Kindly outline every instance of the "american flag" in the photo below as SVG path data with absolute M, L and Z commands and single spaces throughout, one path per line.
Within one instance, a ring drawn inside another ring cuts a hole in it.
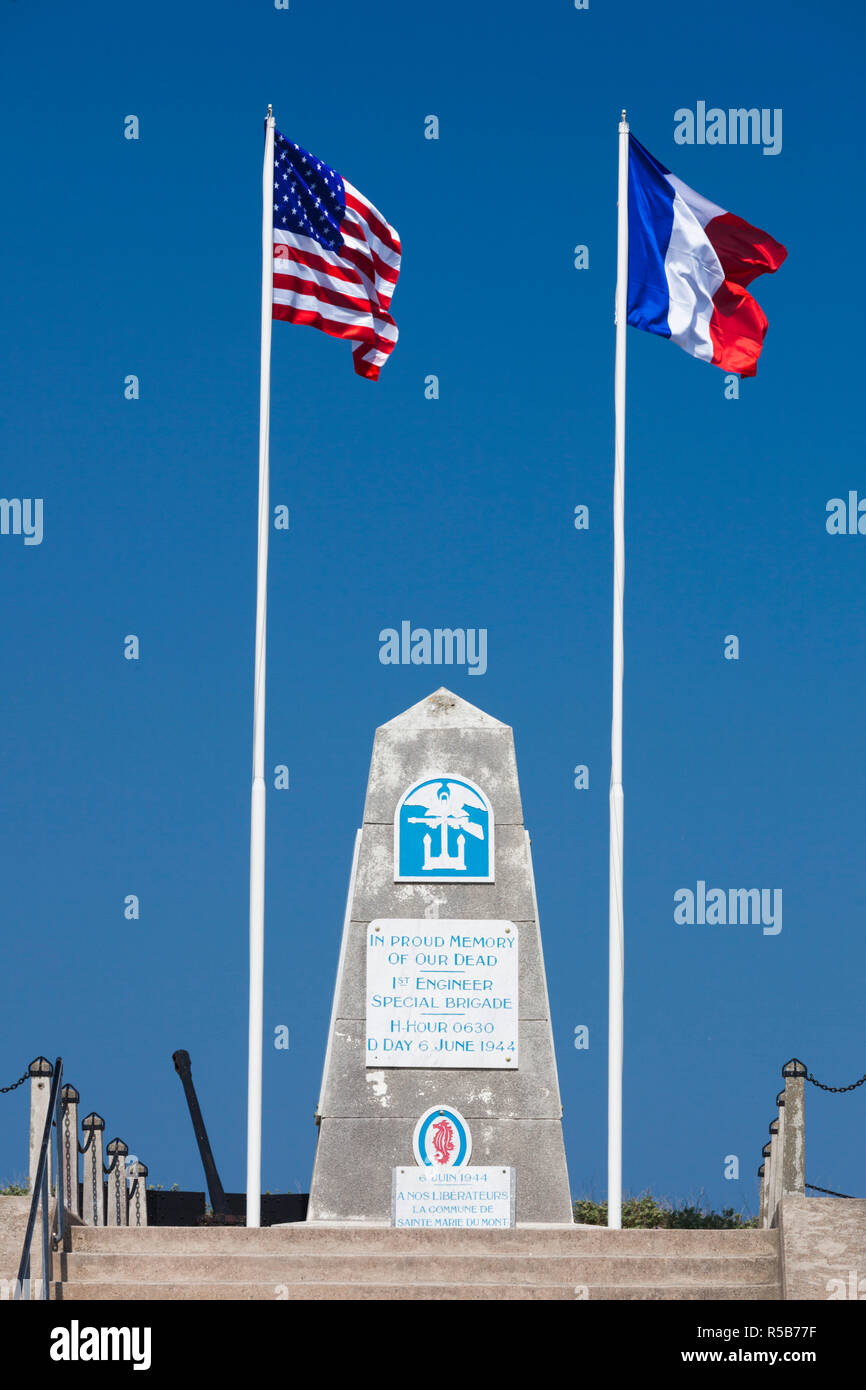
M 274 242 L 273 318 L 313 326 L 334 337 L 352 340 L 355 372 L 374 381 L 397 342 L 398 331 L 388 310 L 400 270 L 401 248 L 398 234 L 367 199 L 337 172 L 275 130 L 273 238 Z

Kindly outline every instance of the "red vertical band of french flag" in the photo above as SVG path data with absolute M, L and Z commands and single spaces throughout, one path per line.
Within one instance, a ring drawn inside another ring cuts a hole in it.
M 661 165 L 633 136 L 629 137 L 629 231 L 628 324 L 670 338 L 692 355 L 741 376 L 754 376 L 768 326 L 767 317 L 746 287 L 760 274 L 775 272 L 787 257 L 786 248 L 766 233 L 695 192 Z
M 745 376 L 755 375 L 757 362 L 768 327 L 768 321 L 760 306 L 745 287 L 761 273 L 777 271 L 787 256 L 787 249 L 768 234 L 730 212 L 720 212 L 705 225 L 705 233 L 717 255 L 725 278 L 713 295 L 714 311 L 710 324 L 710 333 L 714 348 L 713 364 Z

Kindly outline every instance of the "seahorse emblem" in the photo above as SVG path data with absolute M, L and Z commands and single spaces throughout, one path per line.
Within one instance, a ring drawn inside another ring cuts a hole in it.
M 446 1119 L 442 1119 L 433 1126 L 433 1134 L 432 1145 L 437 1162 L 441 1165 L 447 1165 L 455 1147 L 455 1133 L 453 1125 Z

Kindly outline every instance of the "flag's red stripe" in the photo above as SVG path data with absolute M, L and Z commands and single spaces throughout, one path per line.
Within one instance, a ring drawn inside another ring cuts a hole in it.
M 366 362 L 356 349 L 353 349 L 353 358 L 355 373 L 363 377 L 375 381 L 379 379 L 380 371 L 380 365 Z
M 369 316 L 373 309 L 368 299 L 359 299 L 324 286 L 314 280 L 294 275 L 275 273 L 273 279 L 274 287 L 303 294 L 314 297 L 322 303 Z
M 275 273 L 281 273 L 281 266 L 290 261 L 356 285 L 359 285 L 359 276 L 354 267 L 347 267 L 345 261 L 337 258 L 331 259 L 324 255 L 320 255 L 279 242 L 274 245 Z
M 754 376 L 768 326 L 767 319 L 757 302 L 742 286 L 727 279 L 713 297 L 714 311 L 708 327 L 714 350 L 713 363 L 724 370 L 737 373 L 743 376 Z
M 399 272 L 401 253 L 399 245 L 395 248 L 381 241 L 364 221 L 359 219 L 359 215 L 348 209 L 341 224 L 341 230 L 344 236 L 351 236 L 363 243 L 372 256 L 376 256 L 382 265 L 386 267 L 390 276 L 396 276 Z
M 706 235 L 717 254 L 726 279 L 744 287 L 760 274 L 777 271 L 787 256 L 787 249 L 764 231 L 753 226 L 732 213 L 727 212 L 708 221 L 704 230 Z
M 325 323 L 332 325 L 325 330 L 339 337 L 358 338 L 388 355 L 393 349 L 396 339 L 383 336 L 381 329 L 386 326 L 395 327 L 394 322 L 390 316 L 366 312 L 351 322 L 327 314 L 327 305 L 323 303 L 322 310 L 310 310 L 282 303 L 274 303 L 272 316 L 278 318 L 289 318 L 296 322 L 323 327 Z M 309 296 L 306 285 L 294 291 Z
M 389 249 L 398 255 L 401 253 L 401 243 L 393 231 L 373 210 L 371 206 L 362 202 L 346 189 L 346 205 L 352 209 L 362 220 L 367 222 L 379 240 Z
M 355 265 L 371 279 L 375 282 L 377 278 L 386 282 L 390 289 L 382 284 L 381 293 L 387 293 L 389 300 L 393 292 L 393 287 L 396 283 L 398 272 L 394 272 L 377 256 L 367 248 L 366 252 L 344 244 L 342 251 L 343 259 Z
M 372 362 L 365 358 L 369 350 L 364 344 L 356 344 L 352 349 L 354 368 L 356 374 L 371 380 L 378 380 L 382 363 Z
M 278 242 L 275 246 L 275 264 L 284 268 L 274 270 L 274 286 L 286 289 L 309 288 L 311 294 L 313 285 L 317 286 L 317 296 L 350 309 L 361 309 L 374 316 L 386 310 L 391 296 L 377 295 L 367 275 L 365 283 L 353 267 L 348 270 L 339 270 L 337 266 L 323 258 Z M 348 286 L 355 287 L 364 298 L 356 298 L 346 295 L 330 286 L 318 287 L 318 282 L 314 278 L 302 276 L 305 268 L 315 269 L 326 275 L 344 280 Z M 282 253 L 291 252 L 291 256 L 284 254 L 276 255 L 277 245 Z M 318 296 L 318 288 L 325 291 Z M 387 314 L 387 322 L 393 322 Z
M 326 252 L 320 255 L 282 242 L 275 242 L 274 249 L 275 262 L 291 260 L 357 284 L 361 273 L 377 291 L 380 297 L 389 302 L 399 274 L 371 251 L 343 245 L 340 256 L 331 258 Z M 388 282 L 388 286 L 375 286 L 377 275 Z
M 341 325 L 346 321 L 338 315 L 337 310 L 350 316 L 350 321 L 372 324 L 384 351 L 391 352 L 397 338 L 396 330 L 391 338 L 384 335 L 383 330 L 390 327 L 396 329 L 394 321 L 387 312 L 366 302 L 360 303 L 335 295 L 330 296 L 319 287 L 308 281 L 292 281 L 292 277 L 281 277 L 282 283 L 277 287 L 290 293 L 319 301 L 322 316 L 333 320 L 334 324 Z M 279 308 L 295 307 L 275 301 Z M 298 307 L 298 312 L 312 312 Z
M 359 341 L 369 346 L 376 346 L 376 335 L 369 326 L 358 324 L 347 324 L 330 319 L 315 311 L 300 310 L 287 305 L 274 304 L 272 318 L 290 321 L 297 324 L 315 327 L 329 335 L 342 339 Z

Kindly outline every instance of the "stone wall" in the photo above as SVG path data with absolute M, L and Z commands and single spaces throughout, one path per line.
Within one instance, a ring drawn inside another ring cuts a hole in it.
M 780 1201 L 777 1223 L 781 1234 L 783 1269 L 783 1295 L 786 1300 L 866 1299 L 866 1199 L 837 1199 L 786 1195 Z

